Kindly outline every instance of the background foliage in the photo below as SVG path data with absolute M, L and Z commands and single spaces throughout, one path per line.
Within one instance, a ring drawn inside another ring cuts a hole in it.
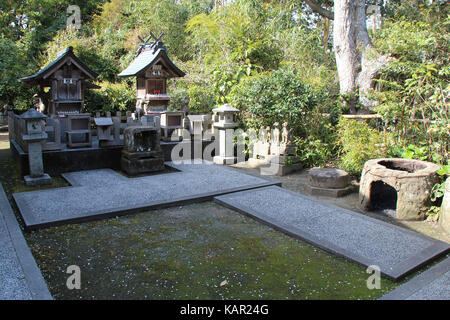
M 165 33 L 163 40 L 171 58 L 187 74 L 184 78 L 169 81 L 169 89 L 172 97 L 171 110 L 188 100 L 191 112 L 206 113 L 221 103 L 228 102 L 241 109 L 240 118 L 245 128 L 256 128 L 286 121 L 293 127 L 298 155 L 306 166 L 335 164 L 358 175 L 365 160 L 379 155 L 426 159 L 443 165 L 447 164 L 449 149 L 449 57 L 448 53 L 449 15 L 447 1 L 410 0 L 368 1 L 381 5 L 383 23 L 381 28 L 370 33 L 377 52 L 390 55 L 390 62 L 379 75 L 372 96 L 379 104 L 376 110 L 383 118 L 379 124 L 340 120 L 339 88 L 337 80 L 330 21 L 313 13 L 302 0 L 229 0 L 225 6 L 215 7 L 214 0 L 86 0 L 5 0 L 0 3 L 0 106 L 12 105 L 17 109 L 27 109 L 37 88 L 22 84 L 16 79 L 34 73 L 54 58 L 59 50 L 71 45 L 79 57 L 99 74 L 100 89 L 86 92 L 86 107 L 88 111 L 134 110 L 135 79 L 119 79 L 116 75 L 133 60 L 139 42 L 137 35 L 146 38 L 151 30 L 155 34 Z M 68 4 L 80 5 L 82 25 L 81 30 L 65 30 Z M 321 5 L 331 8 L 334 2 L 322 0 Z

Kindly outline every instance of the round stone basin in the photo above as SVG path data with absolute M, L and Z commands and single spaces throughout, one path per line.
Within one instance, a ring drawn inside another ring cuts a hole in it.
M 426 211 L 430 204 L 430 196 L 431 190 L 437 181 L 436 173 L 439 169 L 438 165 L 428 162 L 417 160 L 393 158 L 384 158 L 382 159 L 373 159 L 366 162 L 363 169 L 360 184 L 359 200 L 362 208 L 366 210 L 371 210 L 388 209 L 395 210 L 393 216 L 398 219 L 411 220 L 419 220 L 423 219 Z
M 402 171 L 410 173 L 414 173 L 423 169 L 427 168 L 427 164 L 415 160 L 407 159 L 388 159 L 386 160 L 382 160 L 378 161 L 378 164 L 385 167 L 386 168 L 392 170 Z

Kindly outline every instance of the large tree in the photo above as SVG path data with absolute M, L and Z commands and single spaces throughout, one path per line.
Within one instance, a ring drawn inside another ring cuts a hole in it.
M 341 95 L 352 113 L 368 113 L 372 107 L 376 104 L 367 97 L 368 90 L 373 87 L 373 81 L 378 72 L 388 61 L 388 57 L 379 55 L 372 46 L 368 33 L 366 25 L 366 0 L 335 0 L 333 8 L 334 13 L 323 7 L 321 2 L 310 0 L 304 0 L 313 11 L 326 18 L 334 20 L 333 33 L 333 44 L 336 60 Z M 364 108 L 357 108 L 361 106 Z

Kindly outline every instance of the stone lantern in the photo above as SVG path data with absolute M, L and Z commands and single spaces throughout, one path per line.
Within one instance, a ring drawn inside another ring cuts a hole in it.
M 233 107 L 228 104 L 225 104 L 217 108 L 213 109 L 214 114 L 215 113 L 213 126 L 218 130 L 219 142 L 219 155 L 213 158 L 213 162 L 217 164 L 232 164 L 236 163 L 236 157 L 234 153 L 234 143 L 233 145 L 234 129 L 239 125 L 236 121 L 236 115 L 239 110 Z
M 22 136 L 22 140 L 27 144 L 30 174 L 24 177 L 26 184 L 31 186 L 35 186 L 51 184 L 51 179 L 49 175 L 44 173 L 43 169 L 42 148 L 42 142 L 48 138 L 47 134 L 43 130 L 42 120 L 47 117 L 33 108 L 29 109 L 19 117 L 26 122 L 26 132 Z

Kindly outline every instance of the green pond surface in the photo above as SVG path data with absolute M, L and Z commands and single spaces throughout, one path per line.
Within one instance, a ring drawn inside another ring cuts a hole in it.
M 366 283 L 367 277 L 366 268 L 292 238 L 256 221 L 213 203 L 209 202 L 148 212 L 120 218 L 52 228 L 27 234 L 27 240 L 55 299 L 376 299 L 399 285 L 383 277 L 381 281 L 381 289 L 368 290 Z M 65 272 L 70 265 L 78 265 L 81 271 L 81 290 L 69 290 L 66 286 L 67 279 L 70 275 Z

